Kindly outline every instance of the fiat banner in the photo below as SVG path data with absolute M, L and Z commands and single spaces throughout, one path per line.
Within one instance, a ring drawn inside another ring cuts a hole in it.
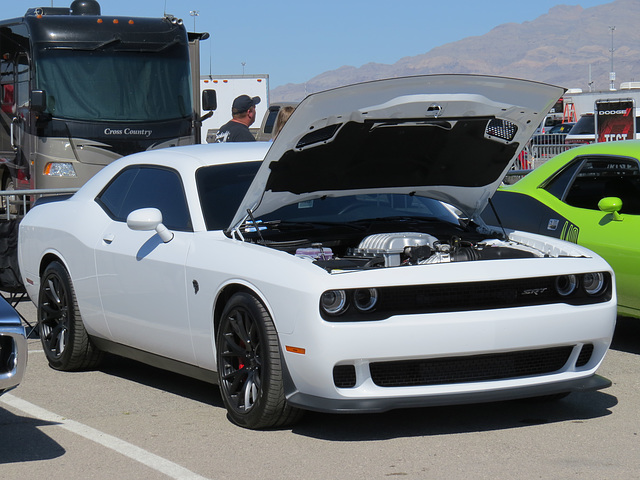
M 634 99 L 615 99 L 613 100 L 597 100 L 595 104 L 595 122 L 596 142 L 607 142 L 634 139 L 636 130 L 635 109 Z

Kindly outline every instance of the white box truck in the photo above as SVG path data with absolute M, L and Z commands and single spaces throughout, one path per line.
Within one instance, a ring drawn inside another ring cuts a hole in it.
M 258 132 L 261 122 L 269 107 L 269 74 L 259 75 L 230 75 L 226 76 L 216 75 L 200 75 L 200 91 L 211 90 L 216 90 L 217 107 L 213 115 L 202 122 L 201 133 L 202 143 L 212 143 L 215 135 L 219 128 L 230 120 L 233 100 L 237 97 L 244 94 L 254 97 L 259 96 L 262 100 L 256 107 L 256 121 L 250 129 L 254 135 Z M 201 115 L 207 113 L 202 111 Z

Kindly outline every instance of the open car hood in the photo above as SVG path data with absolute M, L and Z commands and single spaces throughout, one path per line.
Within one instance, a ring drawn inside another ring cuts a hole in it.
M 482 211 L 525 144 L 547 113 L 564 92 L 564 88 L 526 80 L 476 75 L 428 75 L 381 80 L 338 88 L 310 95 L 300 103 L 269 150 L 230 227 L 235 228 L 248 217 L 249 210 L 254 220 L 283 206 L 321 197 L 376 193 L 414 194 L 441 200 L 458 208 L 471 219 Z

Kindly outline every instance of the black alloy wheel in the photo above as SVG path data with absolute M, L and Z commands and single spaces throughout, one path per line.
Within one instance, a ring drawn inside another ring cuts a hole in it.
M 301 417 L 301 411 L 288 405 L 284 393 L 281 357 L 277 333 L 273 321 L 263 305 L 256 297 L 248 293 L 237 293 L 231 297 L 223 312 L 217 334 L 217 360 L 220 391 L 230 419 L 239 426 L 254 429 L 280 427 L 293 423 Z
M 92 368 L 98 364 L 103 354 L 94 346 L 89 338 L 82 321 L 70 277 L 64 266 L 58 262 L 52 262 L 45 270 L 42 276 L 38 299 L 38 330 L 44 351 L 51 368 L 68 371 Z

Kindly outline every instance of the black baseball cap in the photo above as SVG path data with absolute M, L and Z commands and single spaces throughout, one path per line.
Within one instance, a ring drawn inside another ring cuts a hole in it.
M 236 98 L 233 102 L 232 107 L 232 113 L 242 113 L 247 111 L 253 106 L 259 104 L 261 100 L 259 96 L 253 97 L 246 95 L 241 95 Z

